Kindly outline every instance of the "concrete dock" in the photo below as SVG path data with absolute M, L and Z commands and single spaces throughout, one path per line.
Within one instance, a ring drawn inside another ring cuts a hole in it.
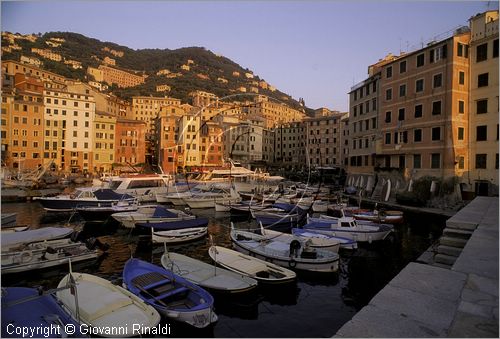
M 447 221 L 447 227 L 471 231 L 472 233 L 453 265 L 449 268 L 418 263 L 410 263 L 402 271 L 344 326 L 340 328 L 334 337 L 499 337 L 499 330 L 499 199 L 494 197 L 477 197 Z

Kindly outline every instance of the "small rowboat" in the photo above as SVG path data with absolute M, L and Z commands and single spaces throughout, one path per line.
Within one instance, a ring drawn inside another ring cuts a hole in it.
M 292 271 L 269 262 L 247 255 L 238 252 L 233 250 L 218 246 L 213 246 L 209 248 L 209 255 L 215 262 L 225 268 L 237 273 L 246 275 L 262 283 L 273 284 L 288 283 L 294 281 L 296 278 L 296 273 Z
M 250 291 L 257 287 L 257 281 L 245 275 L 239 274 L 204 262 L 178 253 L 167 252 L 161 257 L 161 262 L 164 267 L 171 270 L 186 279 L 200 286 L 211 290 L 233 294 L 241 293 Z
M 214 298 L 206 291 L 169 270 L 149 263 L 141 260 L 132 258 L 126 262 L 123 272 L 123 282 L 127 289 L 152 306 L 162 314 L 172 319 L 186 323 L 198 328 L 204 328 L 217 321 L 218 318 L 213 309 Z
M 73 317 L 80 319 L 81 323 L 100 330 L 99 336 L 108 337 L 126 337 L 137 336 L 141 334 L 136 328 L 136 324 L 140 324 L 144 328 L 152 328 L 159 324 L 161 318 L 158 312 L 151 306 L 145 303 L 141 298 L 119 286 L 113 284 L 109 281 L 93 275 L 73 272 L 66 275 L 60 282 L 58 286 L 61 290 L 55 293 L 58 300 L 69 310 Z M 122 329 L 119 331 L 112 331 L 113 327 L 115 329 Z

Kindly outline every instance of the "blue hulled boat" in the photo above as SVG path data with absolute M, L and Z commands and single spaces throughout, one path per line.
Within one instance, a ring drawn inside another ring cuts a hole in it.
M 12 337 L 16 338 L 23 337 L 57 338 L 68 337 L 85 337 L 80 331 L 79 323 L 74 320 L 57 302 L 55 298 L 49 294 L 40 294 L 38 290 L 33 288 L 19 287 L 9 287 L 7 288 L 2 288 L 2 294 L 1 337 L 4 338 Z M 75 329 L 75 333 L 65 333 L 66 328 L 71 328 Z M 24 328 L 41 332 L 19 332 Z M 72 326 L 65 327 L 67 324 Z
M 187 323 L 198 328 L 204 328 L 215 322 L 218 318 L 213 309 L 214 298 L 207 291 L 166 269 L 141 260 L 132 258 L 126 262 L 123 272 L 123 282 L 126 288 L 164 315 L 170 318 L 178 321 Z

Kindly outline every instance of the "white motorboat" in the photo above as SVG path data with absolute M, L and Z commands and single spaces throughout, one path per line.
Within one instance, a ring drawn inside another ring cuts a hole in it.
M 123 337 L 142 336 L 140 329 L 152 328 L 159 324 L 161 319 L 160 315 L 152 306 L 148 305 L 136 295 L 119 286 L 113 284 L 109 281 L 93 275 L 82 273 L 69 273 L 60 281 L 56 295 L 57 299 L 62 303 L 75 319 L 79 319 L 81 323 L 98 330 L 98 335 L 102 337 Z
M 1 271 L 2 275 L 6 274 L 24 272 L 40 269 L 46 269 L 67 264 L 71 260 L 72 263 L 76 263 L 98 259 L 99 252 L 95 249 L 91 249 L 85 244 L 81 242 L 74 242 L 69 239 L 54 240 L 31 243 L 20 247 L 16 250 L 12 249 L 8 251 L 2 251 L 1 258 Z
M 308 215 L 307 219 L 308 223 L 302 227 L 303 229 L 323 234 L 343 237 L 352 239 L 358 242 L 370 242 L 384 240 L 393 230 L 393 225 L 370 223 L 369 222 L 363 223 L 358 223 L 357 220 L 352 217 L 330 218 L 312 218 Z
M 272 284 L 287 283 L 294 281 L 296 278 L 296 273 L 290 270 L 269 262 L 243 254 L 233 250 L 218 246 L 211 246 L 209 249 L 209 255 L 215 262 L 225 268 L 237 273 L 246 275 L 262 283 Z
M 110 177 L 107 186 L 111 189 L 115 190 L 118 193 L 124 193 L 132 195 L 137 198 L 139 202 L 151 202 L 156 201 L 156 194 L 171 192 L 175 191 L 175 180 L 171 175 L 163 174 L 131 174 L 124 176 L 116 176 Z
M 323 243 L 323 242 L 328 243 L 331 241 L 338 242 L 340 243 L 340 249 L 349 250 L 354 250 L 358 248 L 356 241 L 348 238 L 340 237 L 329 235 L 318 233 L 313 231 L 296 228 L 292 228 L 292 234 L 299 237 L 303 237 L 307 239 L 314 239 L 313 244 L 316 242 Z
M 87 207 L 91 206 L 95 207 L 106 206 L 111 206 L 122 201 L 133 203 L 136 199 L 130 195 L 118 193 L 110 189 L 91 187 L 83 187 L 70 194 L 63 194 L 53 197 L 35 197 L 34 199 L 40 203 L 46 211 L 63 212 L 70 212 L 79 207 Z
M 236 273 L 204 262 L 181 254 L 170 252 L 165 252 L 161 258 L 161 262 L 163 267 L 204 288 L 232 294 L 247 292 L 253 290 L 257 285 L 257 281 L 245 275 Z
M 283 237 L 280 239 L 278 235 L 274 237 L 236 229 L 232 226 L 231 231 L 231 238 L 233 245 L 238 251 L 288 268 L 312 272 L 316 272 L 333 273 L 338 271 L 339 265 L 339 255 L 331 251 L 312 248 L 307 240 L 292 239 Z
M 328 250 L 333 252 L 338 253 L 341 243 L 339 239 L 333 237 L 329 237 L 323 236 L 324 237 L 309 236 L 305 234 L 299 235 L 286 233 L 264 228 L 261 223 L 260 234 L 272 240 L 279 241 L 290 244 L 293 240 L 297 240 L 301 241 L 308 242 L 308 246 L 313 249 Z
M 139 223 L 160 223 L 174 221 L 194 219 L 196 216 L 188 214 L 182 211 L 175 209 L 169 209 L 161 205 L 144 205 L 138 207 L 137 211 L 115 213 L 110 216 L 122 224 L 125 228 L 135 228 L 135 225 Z

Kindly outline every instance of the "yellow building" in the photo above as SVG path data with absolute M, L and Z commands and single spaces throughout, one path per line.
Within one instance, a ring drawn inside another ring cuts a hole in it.
M 468 189 L 480 195 L 498 195 L 499 143 L 499 92 L 498 79 L 499 71 L 498 46 L 499 40 L 498 21 L 498 10 L 478 14 L 470 19 L 471 36 L 469 53 L 470 57 L 470 80 L 466 79 L 470 84 L 469 119 L 469 173 L 463 181 L 469 185 Z
M 146 76 L 144 75 L 139 75 L 122 70 L 104 65 L 101 65 L 97 68 L 102 71 L 103 77 L 103 81 L 109 84 L 116 84 L 117 86 L 122 88 L 133 87 L 144 83 Z M 98 80 L 96 77 L 96 81 L 102 81 Z
M 49 49 L 45 49 L 33 48 L 32 47 L 31 52 L 39 55 L 45 58 L 55 61 L 59 62 L 62 61 L 62 57 L 60 54 L 56 53 Z
M 262 117 L 266 119 L 266 123 L 265 127 L 270 128 L 282 124 L 290 122 L 302 121 L 306 115 L 303 112 L 292 108 L 282 103 L 269 101 L 267 98 L 263 100 L 263 96 L 257 96 L 254 103 L 248 109 L 248 114 Z
M 154 126 L 154 119 L 158 117 L 158 115 L 162 109 L 162 107 L 169 106 L 180 106 L 182 100 L 168 97 L 136 96 L 132 97 L 132 119 L 146 122 L 147 126 L 147 133 L 154 134 L 155 127 Z
M 93 155 L 93 173 L 102 172 L 111 172 L 113 163 L 115 163 L 115 150 L 116 146 L 115 142 L 116 132 L 116 125 L 117 117 L 114 115 L 109 113 L 96 111 L 93 126 L 94 124 Z

